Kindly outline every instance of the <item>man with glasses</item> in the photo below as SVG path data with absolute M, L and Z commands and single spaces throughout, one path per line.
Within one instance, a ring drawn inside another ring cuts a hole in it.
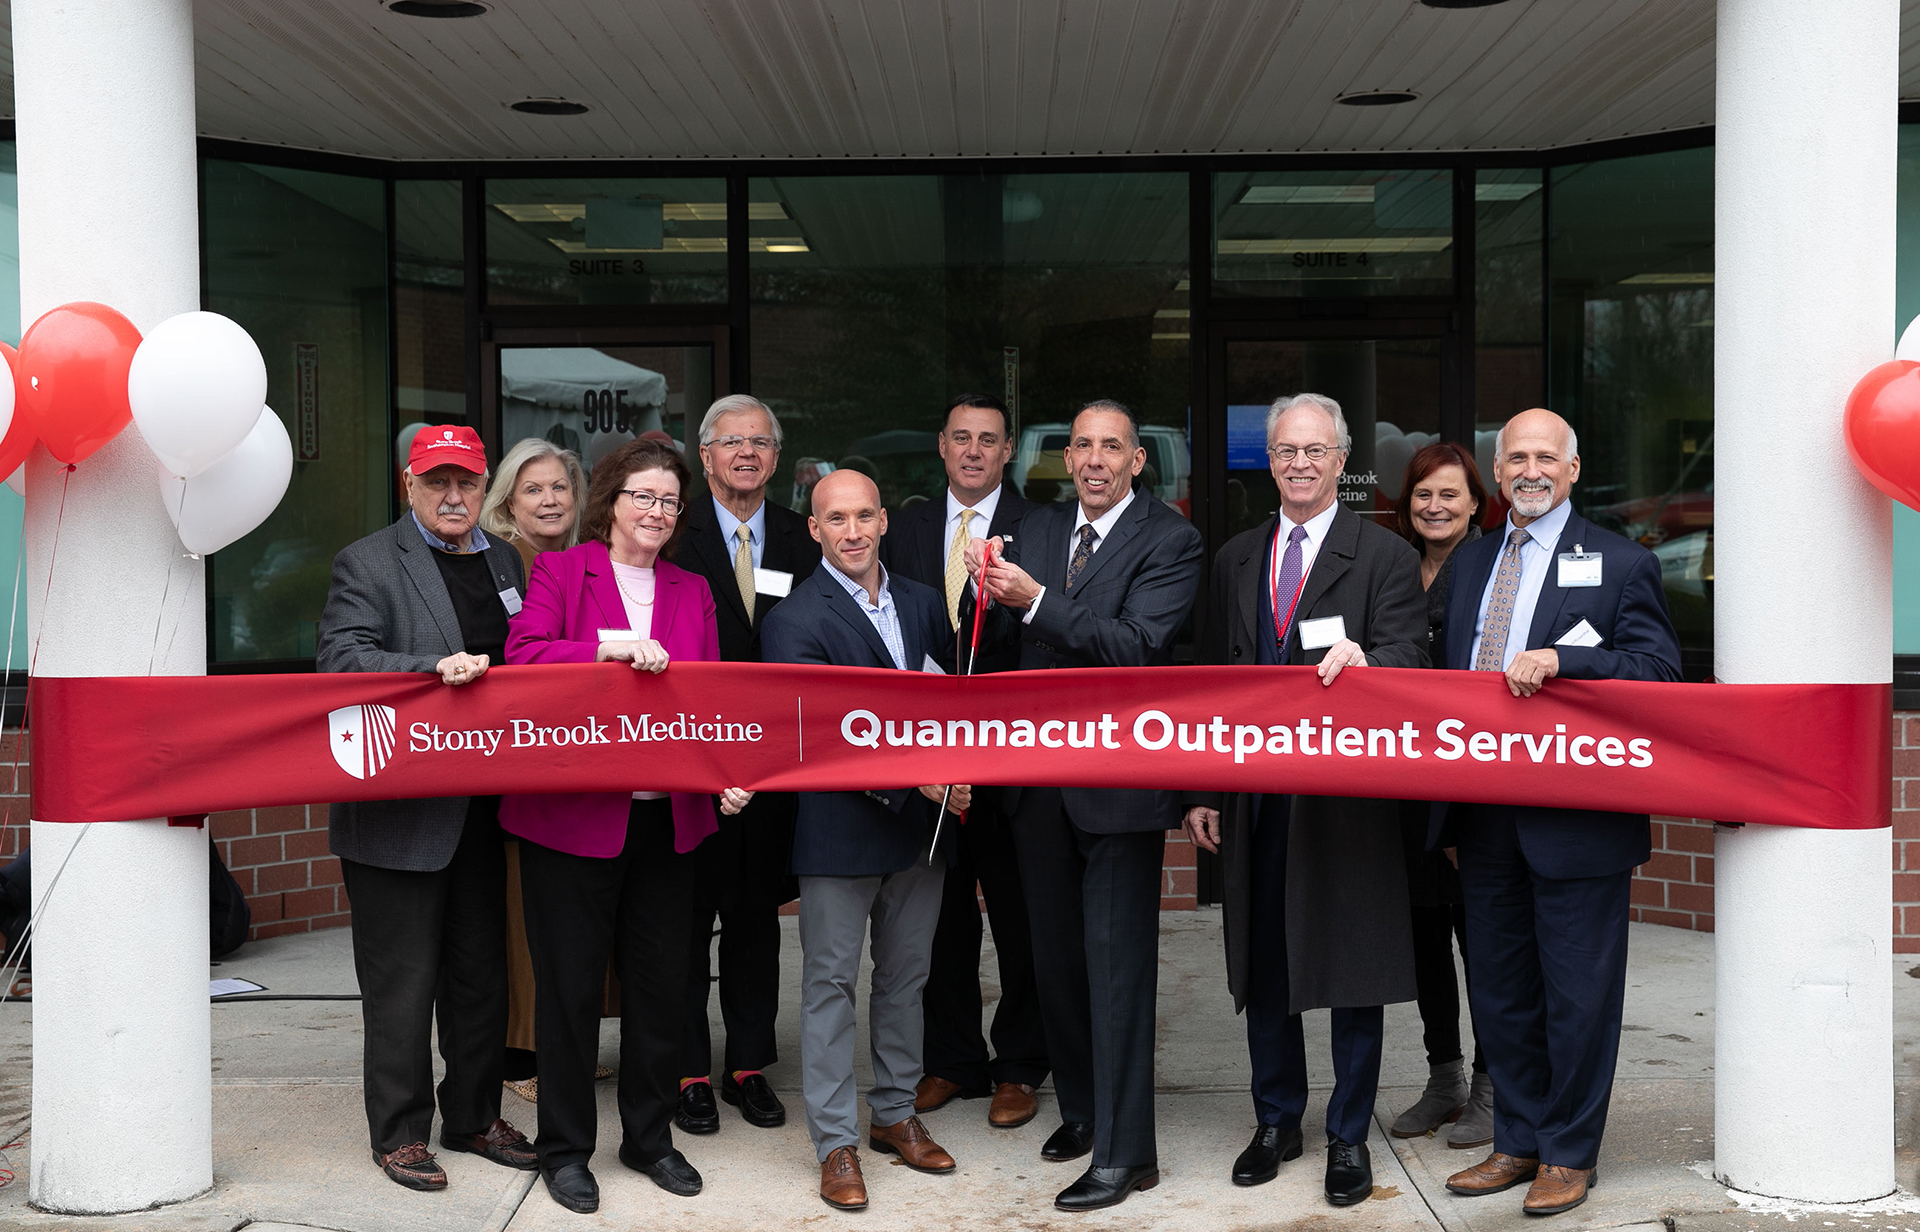
M 925 1074 L 916 1091 L 915 1112 L 928 1113 L 953 1100 L 991 1094 L 989 1125 L 1009 1129 L 1025 1125 L 1038 1113 L 1036 1090 L 1048 1073 L 1044 1030 L 1040 1018 L 1028 920 L 1009 820 L 998 787 L 975 788 L 965 825 L 956 829 L 956 859 L 948 870 L 925 996 Z M 961 627 L 958 611 L 968 585 L 964 549 L 976 539 L 1013 536 L 1032 504 L 1002 482 L 1013 452 L 1006 404 L 986 394 L 963 394 L 950 401 L 937 446 L 948 478 L 944 500 L 928 500 L 896 513 L 880 551 L 889 571 L 942 591 L 961 669 L 967 671 L 968 629 Z M 991 1062 L 981 1028 L 982 993 L 979 975 L 983 933 L 976 887 L 985 900 L 998 960 L 1000 996 L 991 1027 L 994 1056 Z M 1017 648 L 1010 644 L 983 653 L 970 669 L 975 674 L 1016 668 Z
M 708 1009 L 715 919 L 719 919 L 719 997 L 726 1038 L 720 1096 L 753 1125 L 769 1129 L 785 1124 L 786 1110 L 762 1072 L 777 1059 L 775 1023 L 779 999 L 779 906 L 798 894 L 790 869 L 796 801 L 792 793 L 762 793 L 736 816 L 722 816 L 719 830 L 696 850 L 696 901 L 688 977 L 680 1101 L 674 1122 L 687 1133 L 717 1133 L 720 1119 L 711 1081 L 712 1047 Z M 715 597 L 721 658 L 733 662 L 760 662 L 762 623 L 798 578 L 810 577 L 821 557 L 803 516 L 766 500 L 783 438 L 778 420 L 762 402 L 743 394 L 715 400 L 699 425 L 700 457 L 710 496 L 691 495 L 682 518 L 686 528 L 673 562 L 705 577 Z

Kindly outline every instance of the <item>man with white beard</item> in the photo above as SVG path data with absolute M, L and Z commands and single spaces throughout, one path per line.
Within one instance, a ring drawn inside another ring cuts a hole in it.
M 1628 891 L 1633 870 L 1651 854 L 1649 816 L 1545 805 L 1434 805 L 1428 846 L 1455 847 L 1465 902 L 1470 1001 L 1496 1091 L 1494 1151 L 1487 1159 L 1448 1178 L 1448 1189 L 1464 1196 L 1486 1196 L 1531 1181 L 1522 1209 L 1531 1215 L 1554 1214 L 1582 1204 L 1594 1182 L 1618 1051 L 1627 956 Z M 1545 409 L 1531 409 L 1508 421 L 1497 440 L 1493 475 L 1512 507 L 1504 526 L 1457 550 L 1447 615 L 1446 668 L 1502 672 L 1513 697 L 1530 698 L 1552 678 L 1672 681 L 1680 679 L 1680 649 L 1668 616 L 1658 560 L 1648 549 L 1579 517 L 1568 501 L 1581 469 L 1575 434 L 1567 421 Z

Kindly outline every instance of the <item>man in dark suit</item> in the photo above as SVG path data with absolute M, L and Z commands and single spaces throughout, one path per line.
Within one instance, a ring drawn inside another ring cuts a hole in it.
M 430 1042 L 436 1018 L 445 1077 L 438 1089 L 443 1149 L 476 1152 L 505 1166 L 532 1171 L 538 1164 L 531 1144 L 500 1116 L 506 1027 L 505 856 L 497 819 L 499 796 L 333 804 L 329 811 L 329 849 L 339 857 L 351 904 L 354 954 L 364 1022 L 364 1096 L 374 1160 L 394 1182 L 419 1191 L 445 1188 L 446 1175 L 426 1146 L 435 1108 Z M 448 686 L 466 685 L 503 659 L 509 619 L 525 592 L 524 565 L 511 544 L 489 541 L 476 524 L 487 474 L 484 449 L 472 429 L 433 427 L 416 434 L 403 475 L 410 509 L 394 524 L 340 550 L 318 629 L 317 666 L 320 671 L 436 672 Z M 349 743 L 368 734 L 347 722 L 337 736 Z
M 928 1113 L 955 1099 L 991 1094 L 989 1124 L 999 1128 L 1019 1128 L 1037 1115 L 1036 1089 L 1048 1073 L 1026 906 L 1002 789 L 976 787 L 964 825 L 955 829 L 956 857 L 948 872 L 925 998 L 925 1074 L 916 1093 L 915 1112 Z M 988 395 L 963 394 L 951 401 L 937 444 L 949 483 L 943 501 L 928 500 L 895 515 L 881 549 L 889 571 L 942 591 L 963 671 L 969 641 L 957 615 L 966 591 L 965 547 L 976 538 L 1011 538 L 1032 504 L 1002 483 L 1011 456 L 1010 421 L 1004 403 Z M 975 886 L 984 898 L 997 952 L 1001 994 L 991 1028 L 995 1057 L 990 1063 L 981 1027 L 982 992 L 979 972 L 983 933 Z M 972 673 L 1010 670 L 1017 665 L 1017 646 L 1009 641 L 971 664 Z
M 1158 1182 L 1153 1068 L 1160 887 L 1166 829 L 1179 825 L 1180 797 L 1169 790 L 1028 787 L 1006 791 L 1030 915 L 1043 1021 L 1063 1123 L 1042 1148 L 1043 1159 L 1062 1161 L 1093 1153 L 1092 1166 L 1054 1200 L 1061 1210 L 1109 1207 Z M 1088 403 L 1073 419 L 1065 459 L 1078 499 L 1029 511 L 1015 542 L 982 573 L 982 544 L 968 546 L 969 571 L 999 607 L 991 614 L 997 638 L 1018 639 L 1020 669 L 1164 665 L 1198 590 L 1203 560 L 1202 536 L 1175 509 L 1132 486 L 1146 462 L 1134 414 L 1116 401 Z
M 720 830 L 695 850 L 695 908 L 690 945 L 680 1101 L 674 1122 L 689 1133 L 716 1133 L 721 1125 L 710 1077 L 712 1046 L 708 1010 L 716 917 L 720 924 L 718 994 L 726 1036 L 720 1096 L 754 1126 L 784 1125 L 786 1111 L 762 1071 L 777 1060 L 775 1026 L 779 997 L 779 907 L 797 893 L 788 870 L 796 801 L 792 793 L 759 793 L 737 816 L 720 816 Z M 675 563 L 706 578 L 716 601 L 721 658 L 733 662 L 760 662 L 762 624 L 797 579 L 810 576 L 821 557 L 803 516 L 765 499 L 779 460 L 781 426 L 764 404 L 743 394 L 720 398 L 708 410 L 699 429 L 700 453 L 711 499 L 696 497 L 687 503 Z
M 1617 1057 L 1626 971 L 1629 888 L 1632 870 L 1650 857 L 1649 816 L 1570 808 L 1436 804 L 1428 845 L 1456 845 L 1473 967 L 1468 993 L 1494 1081 L 1495 1149 L 1488 1159 L 1449 1178 L 1449 1190 L 1474 1197 L 1533 1181 L 1522 1209 L 1548 1215 L 1580 1205 L 1594 1181 Z M 1456 551 L 1447 618 L 1447 668 L 1503 672 L 1514 697 L 1532 696 L 1549 678 L 1679 680 L 1680 654 L 1665 602 L 1659 563 L 1649 550 L 1580 518 L 1567 501 L 1580 470 L 1576 436 L 1563 418 L 1538 408 L 1510 419 L 1496 442 L 1495 477 L 1512 507 L 1504 527 Z
M 854 1083 L 855 990 L 870 920 L 873 963 L 868 1011 L 874 1087 L 869 1091 L 869 1144 L 921 1172 L 950 1173 L 956 1163 L 927 1133 L 913 1112 L 914 1091 L 921 1075 L 922 999 L 945 874 L 926 859 L 943 787 L 801 794 L 792 860 L 801 885 L 799 926 L 802 948 L 802 1071 L 808 1128 L 821 1168 L 820 1194 L 835 1209 L 864 1209 L 868 1195 L 858 1160 L 858 1106 Z M 844 469 L 824 477 L 813 489 L 810 530 L 823 547 L 823 562 L 768 619 L 763 637 L 767 661 L 919 670 L 929 657 L 944 668 L 952 668 L 950 629 L 936 591 L 885 571 L 878 550 L 888 522 L 876 484 L 859 472 Z M 950 807 L 964 811 L 970 791 L 956 785 Z
M 1413 999 L 1416 989 L 1398 803 L 1388 800 L 1237 794 L 1195 803 L 1184 820 L 1195 844 L 1223 855 L 1229 988 L 1246 1015 L 1257 1129 L 1230 1173 L 1235 1185 L 1258 1185 L 1274 1178 L 1281 1162 L 1302 1154 L 1301 1120 L 1309 1094 L 1302 1012 L 1330 1006 L 1335 1083 L 1328 1106 L 1325 1193 L 1335 1206 L 1363 1202 L 1373 1190 L 1368 1139 L 1382 1056 L 1384 1004 Z M 1317 394 L 1301 394 L 1274 402 L 1267 417 L 1268 453 L 1281 504 L 1275 517 L 1229 541 L 1217 555 L 1202 658 L 1217 664 L 1316 665 L 1322 685 L 1331 686 L 1344 670 L 1375 666 L 1427 667 L 1426 627 L 1417 556 L 1404 539 L 1346 509 L 1337 497 L 1351 438 L 1337 402 Z

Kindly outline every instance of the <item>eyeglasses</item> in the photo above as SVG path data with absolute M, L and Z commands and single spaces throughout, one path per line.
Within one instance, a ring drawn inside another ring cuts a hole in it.
M 750 444 L 757 451 L 770 451 L 776 448 L 777 443 L 774 437 L 767 435 L 744 436 L 738 435 L 717 436 L 708 442 L 709 446 L 729 450 L 738 449 L 744 444 Z
M 635 508 L 642 512 L 652 509 L 657 505 L 663 514 L 669 517 L 676 517 L 686 508 L 685 504 L 680 498 L 672 496 L 657 496 L 653 493 L 640 490 L 621 489 L 619 492 L 630 498 Z
M 1271 458 L 1282 463 L 1291 463 L 1298 455 L 1303 454 L 1312 462 L 1320 462 L 1326 459 L 1331 453 L 1338 452 L 1336 448 L 1319 444 L 1303 448 L 1287 445 L 1270 447 L 1267 452 Z

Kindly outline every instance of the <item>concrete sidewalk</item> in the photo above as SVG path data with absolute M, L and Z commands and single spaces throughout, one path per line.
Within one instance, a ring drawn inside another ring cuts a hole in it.
M 1083 1167 L 1042 1163 L 1037 1148 L 1058 1122 L 1049 1092 L 1038 1120 L 1016 1132 L 990 1130 L 983 1101 L 956 1102 L 925 1121 L 962 1164 L 955 1176 L 927 1177 L 863 1151 L 873 1206 L 862 1214 L 838 1214 L 821 1204 L 798 1093 L 797 938 L 786 919 L 780 1063 L 768 1073 L 790 1108 L 787 1127 L 755 1130 L 724 1107 L 721 1134 L 675 1139 L 708 1181 L 699 1199 L 674 1199 L 619 1164 L 612 1084 L 601 1085 L 600 1213 L 578 1217 L 553 1203 L 531 1173 L 509 1172 L 468 1155 L 442 1153 L 449 1190 L 419 1195 L 390 1184 L 369 1162 L 361 1104 L 359 1007 L 351 1001 L 240 1002 L 213 1006 L 215 1188 L 194 1201 L 144 1214 L 94 1219 L 47 1215 L 27 1207 L 26 1146 L 6 1152 L 20 1179 L 0 1191 L 0 1229 L 150 1229 L 185 1232 L 321 1228 L 357 1232 L 582 1232 L 603 1228 L 714 1230 L 852 1226 L 874 1229 L 1228 1229 L 1475 1230 L 1620 1227 L 1726 1229 L 1786 1227 L 1920 1229 L 1920 1202 L 1903 1194 L 1864 1207 L 1801 1209 L 1734 1196 L 1712 1181 L 1713 937 L 1636 924 L 1622 1050 L 1600 1182 L 1586 1206 L 1547 1222 L 1520 1215 L 1520 1191 L 1472 1201 L 1447 1194 L 1444 1178 L 1484 1152 L 1448 1150 L 1443 1139 L 1391 1140 L 1384 1126 L 1420 1092 L 1426 1070 L 1414 1006 L 1390 1006 L 1377 1131 L 1371 1142 L 1377 1185 L 1372 1201 L 1338 1211 L 1321 1196 L 1323 1084 L 1304 1126 L 1310 1150 L 1265 1187 L 1235 1189 L 1226 1172 L 1251 1131 L 1244 1035 L 1225 992 L 1218 911 L 1163 916 L 1157 1082 L 1162 1185 L 1108 1212 L 1067 1217 L 1050 1201 Z M 280 994 L 354 993 L 349 933 L 339 930 L 250 944 L 212 974 L 249 978 Z M 1900 1184 L 1913 1191 L 1920 1164 L 1909 1144 L 1915 1082 L 1908 1078 L 1920 1039 L 1920 979 L 1909 976 L 1910 960 L 1894 964 Z M 27 1137 L 30 1088 L 30 1005 L 0 1004 L 0 1143 Z M 1326 1014 L 1308 1015 L 1309 1059 L 1315 1073 L 1327 1073 Z M 508 1094 L 503 1114 L 531 1135 L 537 1128 L 537 1108 Z M 617 1023 L 603 1024 L 602 1060 L 617 1061 Z M 154 1149 L 166 1150 L 166 1126 L 154 1127 Z

